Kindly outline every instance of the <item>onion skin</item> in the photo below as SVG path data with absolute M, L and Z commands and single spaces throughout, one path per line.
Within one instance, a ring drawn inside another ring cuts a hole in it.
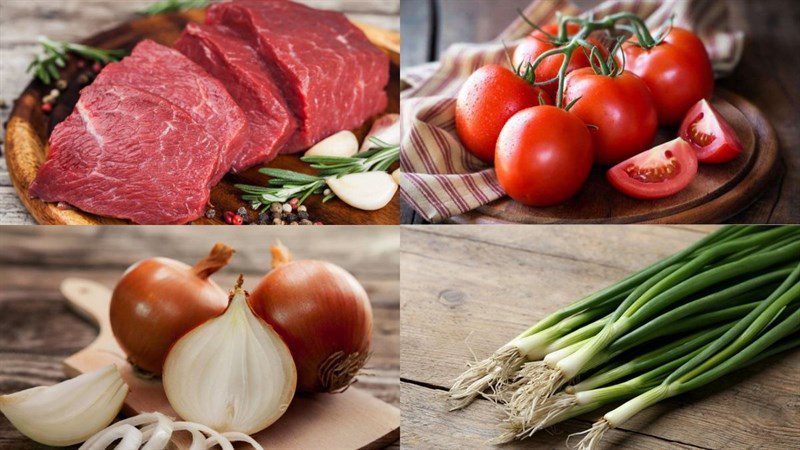
M 178 261 L 166 258 L 153 258 L 140 261 L 129 268 L 115 287 L 110 304 L 110 320 L 114 336 L 127 355 L 130 362 L 144 370 L 160 376 L 169 349 L 182 336 L 204 322 L 223 313 L 228 305 L 228 294 L 207 277 L 227 263 L 234 251 L 228 247 L 218 243 L 209 256 L 193 267 Z
M 298 372 L 297 387 L 299 391 L 308 393 L 329 392 L 341 392 L 349 386 L 369 355 L 372 330 L 372 310 L 366 291 L 353 276 L 342 268 L 329 262 L 310 260 L 287 262 L 289 258 L 282 249 L 273 248 L 276 267 L 259 282 L 248 300 L 253 311 L 276 330 L 291 350 Z

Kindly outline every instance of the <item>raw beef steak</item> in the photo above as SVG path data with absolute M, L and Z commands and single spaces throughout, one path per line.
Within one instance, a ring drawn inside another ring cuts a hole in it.
M 63 201 L 90 213 L 126 219 L 142 224 L 177 224 L 191 221 L 202 214 L 209 197 L 208 181 L 215 175 L 216 145 L 211 143 L 203 125 L 197 123 L 181 108 L 147 92 L 122 85 L 111 90 L 97 89 L 90 86 L 82 94 L 72 114 L 55 128 L 51 137 L 49 154 L 30 189 L 33 194 L 45 201 Z
M 272 160 L 286 143 L 297 127 L 294 117 L 288 108 L 280 91 L 270 77 L 264 64 L 256 51 L 244 42 L 220 27 L 198 25 L 190 22 L 174 47 L 201 66 L 209 73 L 221 81 L 245 113 L 249 127 L 248 138 L 233 163 L 233 171 L 238 172 L 254 165 Z
M 55 127 L 51 136 L 49 153 L 30 188 L 31 193 L 45 201 L 63 201 L 90 213 L 126 219 L 143 224 L 175 224 L 187 222 L 202 216 L 210 195 L 210 189 L 228 168 L 222 168 L 221 153 L 237 151 L 246 130 L 244 114 L 220 83 L 180 53 L 145 40 L 138 45 L 130 57 L 106 67 L 92 84 L 84 89 L 72 115 Z
M 196 122 L 206 126 L 208 135 L 218 151 L 214 175 L 209 181 L 209 187 L 216 185 L 231 168 L 246 141 L 247 135 L 247 120 L 245 114 L 231 97 L 221 82 L 208 74 L 205 70 L 176 50 L 161 45 L 149 40 L 138 43 L 129 57 L 125 58 L 118 64 L 108 65 L 93 83 L 99 87 L 107 86 L 109 90 L 117 86 L 126 85 L 147 91 L 185 110 Z
M 357 127 L 370 117 L 386 108 L 387 100 L 384 89 L 389 77 L 389 61 L 386 55 L 370 43 L 364 34 L 341 13 L 313 9 L 300 4 L 281 0 L 240 0 L 210 6 L 206 23 L 214 25 L 225 25 L 258 50 L 299 122 L 299 127 L 281 153 L 299 151 L 336 132 Z

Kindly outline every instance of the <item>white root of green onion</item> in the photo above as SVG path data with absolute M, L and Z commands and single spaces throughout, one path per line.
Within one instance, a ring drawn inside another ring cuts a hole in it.
M 233 432 L 219 433 L 204 425 L 185 421 L 175 421 L 166 415 L 156 412 L 140 414 L 116 423 L 99 432 L 90 438 L 78 450 L 104 450 L 119 440 L 115 450 L 161 450 L 167 448 L 174 433 L 183 431 L 191 434 L 192 438 L 189 450 L 204 450 L 218 447 L 224 450 L 234 450 L 233 442 L 244 442 L 258 450 L 263 450 L 262 446 L 251 437 L 243 433 Z
M 755 251 L 793 233 L 790 228 L 776 228 L 756 235 L 738 238 L 702 252 L 684 264 L 668 266 L 636 289 L 620 306 L 601 331 L 578 348 L 563 352 L 570 354 L 545 357 L 545 361 L 530 368 L 526 373 L 520 372 L 520 378 L 527 378 L 510 398 L 509 409 L 512 413 L 521 416 L 515 420 L 526 423 L 534 416 L 537 405 L 554 394 L 567 382 L 590 367 L 590 363 L 617 339 L 656 316 L 660 312 L 688 296 L 735 277 L 749 274 L 796 259 L 800 251 L 800 241 L 795 238 L 775 250 Z M 726 261 L 716 266 L 708 266 L 735 253 L 742 253 L 749 248 L 755 252 L 736 260 Z
M 615 308 L 630 294 L 633 288 L 665 268 L 682 261 L 716 244 L 736 239 L 758 231 L 758 227 L 726 227 L 715 231 L 684 250 L 625 278 L 616 284 L 606 288 L 552 314 L 534 325 L 498 350 L 488 358 L 468 364 L 469 368 L 455 380 L 449 392 L 451 403 L 451 410 L 459 409 L 468 405 L 479 395 L 493 399 L 506 396 L 502 392 L 507 390 L 510 379 L 514 377 L 526 361 L 535 361 L 552 351 L 574 343 L 576 341 L 556 342 L 559 337 L 563 337 L 572 329 L 563 326 L 562 321 L 575 320 L 592 309 L 604 307 Z M 603 326 L 599 326 L 593 329 L 593 335 Z M 555 349 L 552 345 L 561 345 Z M 493 393 L 487 395 L 487 390 Z
M 596 449 L 605 433 L 612 428 L 616 428 L 646 408 L 666 399 L 698 388 L 742 367 L 766 352 L 778 341 L 800 330 L 800 308 L 796 305 L 800 296 L 800 284 L 795 276 L 794 284 L 780 295 L 766 301 L 763 306 L 755 310 L 719 339 L 712 345 L 683 365 L 669 376 L 659 385 L 637 396 L 615 409 L 607 413 L 586 432 L 586 436 L 579 442 L 578 448 L 582 450 Z M 723 350 L 714 353 L 714 350 L 728 344 Z M 769 328 L 776 319 L 777 324 Z

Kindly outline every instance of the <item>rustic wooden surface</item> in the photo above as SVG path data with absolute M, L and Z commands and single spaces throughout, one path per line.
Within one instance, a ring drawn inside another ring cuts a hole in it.
M 462 411 L 448 412 L 442 395 L 472 358 L 471 350 L 481 360 L 546 314 L 605 286 L 696 241 L 710 226 L 617 226 L 541 225 L 535 226 L 439 227 L 402 227 L 401 271 L 403 280 L 401 288 L 401 443 L 404 448 L 477 448 L 496 435 L 499 413 L 488 401 L 479 400 Z M 732 375 L 709 386 L 653 406 L 610 435 L 603 448 L 673 449 L 678 448 L 800 448 L 800 382 L 800 351 L 794 350 Z M 600 415 L 596 413 L 569 421 L 556 428 L 555 434 L 544 433 L 517 445 L 522 448 L 564 448 L 564 439 L 571 433 L 587 429 Z
M 128 0 L 123 2 L 110 0 L 3 0 L 0 4 L 0 107 L 4 102 L 5 108 L 0 110 L 0 120 L 5 124 L 11 111 L 12 102 L 30 81 L 32 77 L 24 72 L 39 48 L 35 41 L 38 34 L 69 41 L 79 41 L 101 30 L 108 29 L 136 17 L 135 13 L 152 1 Z M 343 10 L 352 20 L 389 30 L 399 30 L 399 20 L 400 0 L 365 1 L 361 0 L 304 0 L 315 7 Z M 11 183 L 4 157 L 0 162 L 0 224 L 31 224 L 36 223 L 19 200 Z
M 38 385 L 52 384 L 64 379 L 62 363 L 65 358 L 88 345 L 96 335 L 96 328 L 70 310 L 59 291 L 60 282 L 67 277 L 87 278 L 111 287 L 131 263 L 150 256 L 167 256 L 191 263 L 205 255 L 215 242 L 224 242 L 236 248 L 237 253 L 229 266 L 213 277 L 221 286 L 232 286 L 238 273 L 245 273 L 245 288 L 251 288 L 269 265 L 269 245 L 276 237 L 293 250 L 297 258 L 316 258 L 335 262 L 351 272 L 363 283 L 370 297 L 374 312 L 373 354 L 367 365 L 367 375 L 359 378 L 358 387 L 395 406 L 399 406 L 399 306 L 398 302 L 399 264 L 399 237 L 396 227 L 343 227 L 275 228 L 237 227 L 214 228 L 202 227 L 30 227 L 4 226 L 0 243 L 0 393 L 8 393 Z M 18 433 L 4 417 L 0 417 L 0 449 L 25 449 L 42 448 Z
M 719 81 L 718 85 L 746 98 L 763 112 L 776 131 L 782 156 L 781 166 L 771 185 L 757 201 L 744 211 L 728 219 L 728 223 L 800 223 L 800 146 L 800 132 L 797 127 L 797 119 L 800 115 L 800 88 L 797 83 L 795 69 L 800 63 L 800 54 L 794 50 L 800 46 L 800 34 L 796 30 L 796 24 L 800 18 L 800 2 L 788 0 L 753 1 L 745 0 L 729 0 L 733 27 L 746 31 L 747 41 L 741 62 L 733 74 Z M 517 16 L 516 10 L 530 4 L 529 0 L 403 0 L 401 15 L 403 35 L 401 56 L 403 67 L 409 67 L 438 59 L 440 54 L 450 45 L 456 42 L 480 42 L 492 39 Z M 402 205 L 401 223 L 424 223 L 423 219 L 408 206 Z M 582 8 L 590 7 L 601 0 L 576 0 L 576 4 Z

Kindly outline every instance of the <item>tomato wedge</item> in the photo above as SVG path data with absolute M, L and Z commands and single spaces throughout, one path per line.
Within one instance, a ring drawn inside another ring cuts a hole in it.
M 611 168 L 607 173 L 607 179 L 615 188 L 624 194 L 639 199 L 657 199 L 670 196 L 682 190 L 696 177 L 698 161 L 694 149 L 680 137 L 672 141 L 662 144 L 628 159 Z
M 699 162 L 716 164 L 729 162 L 739 156 L 743 150 L 742 145 L 735 131 L 709 102 L 704 99 L 694 105 L 689 111 L 683 120 L 678 135 L 689 143 L 696 151 Z

